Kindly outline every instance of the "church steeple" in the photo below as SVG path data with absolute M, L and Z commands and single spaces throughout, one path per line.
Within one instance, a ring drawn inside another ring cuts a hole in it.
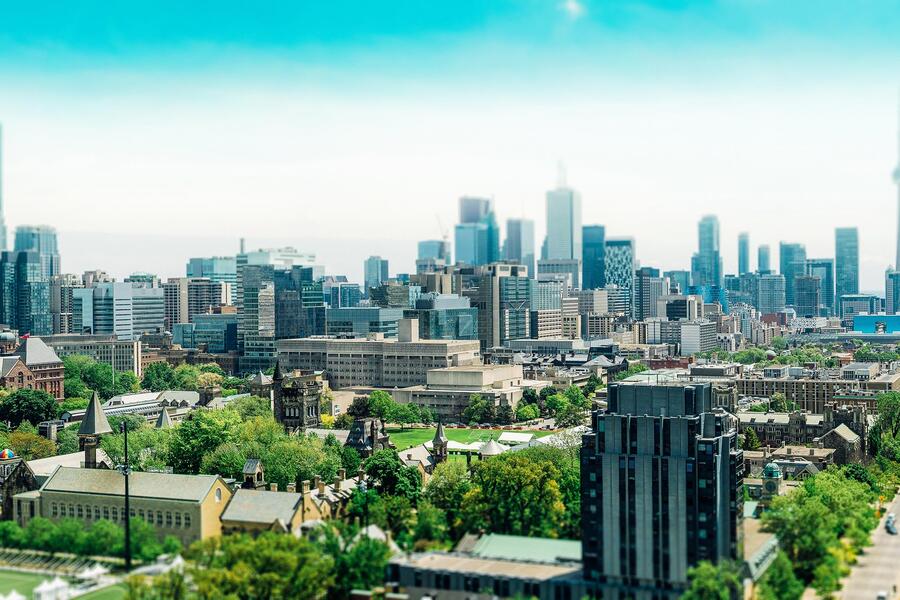
M 442 422 L 439 421 L 437 427 L 432 443 L 432 455 L 436 464 L 446 461 L 448 457 L 448 447 L 449 441 L 445 434 Z
M 97 468 L 97 449 L 99 445 L 100 435 L 113 432 L 101 406 L 98 393 L 95 391 L 81 423 L 79 428 L 78 435 L 81 447 L 84 452 L 84 468 Z

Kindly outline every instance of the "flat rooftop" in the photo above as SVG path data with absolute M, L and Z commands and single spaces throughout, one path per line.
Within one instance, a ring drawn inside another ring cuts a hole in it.
M 581 564 L 563 565 L 553 565 L 530 562 L 511 561 L 467 556 L 445 553 L 431 553 L 411 557 L 405 564 L 422 569 L 471 574 L 479 574 L 528 580 L 536 580 L 540 581 L 569 576 L 580 576 L 582 569 Z

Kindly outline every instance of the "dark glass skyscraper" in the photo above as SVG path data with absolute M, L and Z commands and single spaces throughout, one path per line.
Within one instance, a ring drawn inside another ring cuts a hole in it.
M 606 286 L 605 263 L 605 227 L 601 225 L 587 225 L 582 228 L 582 289 L 597 289 Z
M 795 292 L 795 278 L 806 274 L 806 252 L 805 247 L 801 244 L 797 244 L 781 242 L 779 248 L 780 273 L 784 276 L 785 282 L 785 302 L 787 306 L 794 306 L 796 301 Z
M 4 251 L 0 257 L 0 321 L 18 330 L 19 334 L 48 335 L 53 334 L 52 316 L 50 310 L 50 279 L 43 274 L 40 254 L 36 252 L 26 252 Z
M 504 259 L 518 263 L 528 268 L 529 277 L 536 277 L 534 221 L 529 219 L 508 219 L 506 227 L 507 233 L 503 254 Z
M 14 250 L 18 252 L 37 252 L 40 257 L 41 269 L 44 276 L 51 277 L 60 274 L 60 257 L 58 249 L 56 230 L 52 227 L 44 225 L 23 225 L 17 227 L 15 231 Z
M 854 226 L 850 228 L 836 228 L 835 233 L 835 278 L 836 296 L 839 300 L 844 295 L 859 294 L 859 250 L 858 231 Z
M 807 264 L 807 274 L 813 276 L 819 277 L 821 284 L 821 303 L 826 309 L 829 316 L 835 314 L 835 292 L 834 259 L 819 258 L 821 259 L 808 259 Z
M 738 235 L 738 275 L 741 275 L 750 272 L 750 252 L 749 233 L 743 232 Z

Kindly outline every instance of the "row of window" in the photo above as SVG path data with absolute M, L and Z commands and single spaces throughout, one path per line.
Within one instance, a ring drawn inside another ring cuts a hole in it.
M 52 518 L 78 518 L 98 520 L 102 519 L 117 522 L 124 519 L 125 515 L 124 509 L 116 506 L 93 506 L 69 503 L 58 503 L 54 502 L 50 505 Z M 168 528 L 191 528 L 191 516 L 187 513 L 148 510 L 131 508 L 130 513 L 132 518 L 137 517 L 157 526 L 164 526 Z

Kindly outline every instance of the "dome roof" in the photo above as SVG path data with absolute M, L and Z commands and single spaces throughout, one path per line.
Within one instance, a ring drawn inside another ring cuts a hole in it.
M 0 459 L 8 459 L 15 458 L 15 454 L 11 449 L 7 448 L 0 451 Z
M 774 462 L 770 462 L 764 467 L 763 472 L 763 476 L 767 478 L 777 478 L 782 476 L 782 472 L 780 467 L 776 464 Z

